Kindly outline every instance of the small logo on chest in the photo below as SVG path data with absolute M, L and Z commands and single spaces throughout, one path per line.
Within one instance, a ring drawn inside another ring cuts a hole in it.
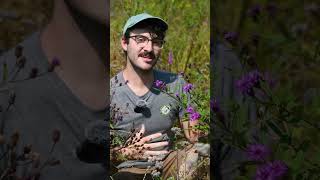
M 169 105 L 163 105 L 160 109 L 161 114 L 166 115 L 170 112 L 171 108 L 171 106 Z

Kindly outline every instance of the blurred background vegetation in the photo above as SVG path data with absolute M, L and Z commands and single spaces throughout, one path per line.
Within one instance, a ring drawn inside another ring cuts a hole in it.
M 289 179 L 310 179 L 312 177 L 319 177 L 320 157 L 320 136 L 319 132 L 320 106 L 320 35 L 320 5 L 319 1 L 309 0 L 302 1 L 298 0 L 281 1 L 265 0 L 242 0 L 238 1 L 226 0 L 216 0 L 212 5 L 212 40 L 221 42 L 237 55 L 243 66 L 240 72 L 235 72 L 240 79 L 241 75 L 251 70 L 258 69 L 262 72 L 268 72 L 271 78 L 276 82 L 272 92 L 274 99 L 280 107 L 276 112 L 281 114 L 281 107 L 289 109 L 293 120 L 288 122 L 280 121 L 276 121 L 279 127 L 284 122 L 286 125 L 283 132 L 288 136 L 273 140 L 274 157 L 285 161 L 289 167 L 291 175 Z M 272 109 L 270 106 L 260 104 L 257 109 L 258 116 L 262 107 Z M 295 153 L 292 153 L 292 149 L 286 149 L 288 144 L 296 146 Z M 231 112 L 231 109 L 225 109 L 225 111 Z M 268 114 L 275 119 L 273 114 Z M 262 120 L 264 117 L 257 117 Z M 249 176 L 242 179 L 245 179 L 253 176 Z
M 215 34 L 213 38 L 223 40 L 225 32 L 237 32 L 239 42 L 238 46 L 252 45 L 253 38 L 258 36 L 259 40 L 259 44 L 254 56 L 254 60 L 259 64 L 260 68 L 269 70 L 275 72 L 276 76 L 279 76 L 281 83 L 285 83 L 289 81 L 293 83 L 293 90 L 298 97 L 302 98 L 305 91 L 312 87 L 320 88 L 320 83 L 314 83 L 320 81 L 319 71 L 319 40 L 320 28 L 319 23 L 320 11 L 319 4 L 315 1 L 309 0 L 301 1 L 297 0 L 283 1 L 259 0 L 247 0 L 233 1 L 229 0 L 223 1 L 219 0 L 213 3 L 213 33 Z M 257 9 L 261 9 L 259 13 L 255 12 Z
M 31 33 L 37 30 L 45 24 L 50 16 L 52 10 L 53 4 L 53 0 L 2 0 L 0 3 L 0 53 L 13 47 L 27 37 Z

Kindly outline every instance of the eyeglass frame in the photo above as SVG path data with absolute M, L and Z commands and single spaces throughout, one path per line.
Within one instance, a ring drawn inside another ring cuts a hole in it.
M 161 41 L 162 41 L 162 46 L 158 48 L 160 49 L 163 49 L 163 47 L 166 41 L 162 39 L 156 38 L 151 38 L 153 39 L 146 37 L 148 36 L 140 35 L 133 35 L 135 36 L 130 36 L 127 38 L 132 38 L 138 45 L 143 42 L 138 43 L 140 42 L 137 42 L 136 37 L 138 36 L 146 38 L 148 42 L 143 46 L 141 47 L 143 47 L 147 46 L 150 41 L 153 43 L 154 43 L 153 40 L 157 39 Z

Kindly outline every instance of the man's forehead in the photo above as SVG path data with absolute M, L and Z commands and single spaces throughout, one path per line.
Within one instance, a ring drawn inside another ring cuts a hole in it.
M 151 29 L 145 28 L 137 28 L 133 29 L 130 33 L 130 35 L 145 35 L 154 37 L 158 37 L 157 36 L 156 32 Z

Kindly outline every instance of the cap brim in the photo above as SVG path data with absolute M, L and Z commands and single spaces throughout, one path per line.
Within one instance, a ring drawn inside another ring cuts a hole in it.
M 141 20 L 138 22 L 127 27 L 126 30 L 127 31 L 132 28 L 138 25 L 143 22 L 149 21 L 150 23 L 151 25 L 151 23 L 159 25 L 162 29 L 160 30 L 165 31 L 168 29 L 168 26 L 166 22 L 160 18 L 154 17 L 149 17 L 147 18 L 146 18 L 142 20 Z M 125 32 L 122 33 L 125 34 Z

